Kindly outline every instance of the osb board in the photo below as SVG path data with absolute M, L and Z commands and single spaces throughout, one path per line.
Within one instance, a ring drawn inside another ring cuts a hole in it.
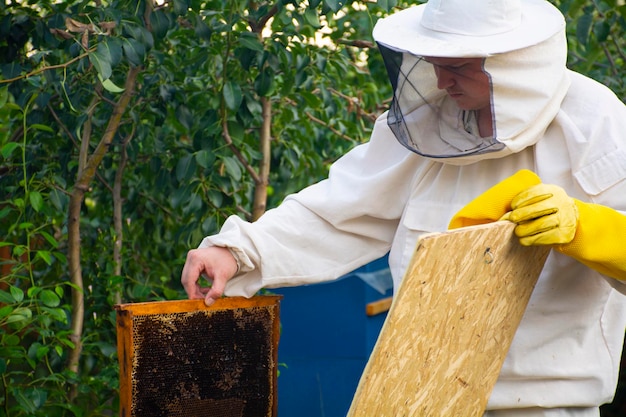
M 392 305 L 371 356 L 362 375 L 349 412 L 348 417 L 418 416 L 422 417 L 459 416 L 469 417 L 482 415 L 508 350 L 549 251 L 547 247 L 522 247 L 513 235 L 514 223 L 498 222 L 493 224 L 470 227 L 439 234 L 428 234 L 419 240 L 414 256 Z
M 279 296 L 258 296 L 249 299 L 238 297 L 220 299 L 208 308 L 202 300 L 184 300 L 116 305 L 117 315 L 118 353 L 120 365 L 120 417 L 194 417 L 198 416 L 239 417 L 276 416 L 277 349 L 279 333 Z

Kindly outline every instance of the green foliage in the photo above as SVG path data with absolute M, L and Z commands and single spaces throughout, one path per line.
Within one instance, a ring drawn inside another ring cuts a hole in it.
M 261 96 L 272 101 L 272 143 L 269 206 L 278 204 L 286 194 L 325 176 L 329 164 L 346 150 L 367 138 L 373 115 L 382 111 L 388 90 L 378 89 L 371 77 L 384 79 L 383 66 L 364 49 L 346 43 L 369 39 L 372 23 L 384 11 L 371 5 L 352 11 L 355 20 L 333 13 L 349 6 L 334 1 L 317 5 L 223 1 L 175 1 L 152 7 L 144 1 L 107 1 L 100 6 L 86 1 L 41 1 L 0 6 L 0 133 L 0 202 L 2 273 L 0 284 L 0 367 L 1 375 L 0 416 L 106 415 L 117 412 L 117 372 L 114 303 L 184 298 L 179 278 L 186 251 L 218 228 L 229 214 L 249 216 L 255 185 L 251 175 L 262 157 L 258 136 L 263 120 Z M 85 191 L 80 221 L 82 287 L 72 283 L 68 259 L 68 219 L 70 196 L 110 126 L 116 103 L 126 89 L 131 67 L 140 68 L 134 94 L 94 179 Z M 78 306 L 72 296 L 72 289 L 85 294 L 80 372 L 69 371 L 67 360 L 77 341 L 72 338 L 72 316 Z M 310 40 L 322 22 L 330 28 L 327 38 L 339 45 L 335 51 L 317 45 Z M 121 184 L 123 204 L 122 230 L 112 223 L 116 184 Z M 114 245 L 122 233 L 121 258 L 113 258 Z M 224 140 L 225 126 L 233 146 Z
M 626 101 L 626 73 L 622 70 L 626 64 L 626 6 L 623 2 L 615 0 L 596 1 L 582 0 L 559 0 L 555 3 L 565 15 L 568 26 L 569 67 L 602 82 L 614 91 L 622 101 Z
M 154 5 L 144 0 L 68 1 L 0 2 L 0 76 L 0 294 L 0 416 L 92 416 L 116 414 L 118 407 L 114 303 L 185 298 L 178 280 L 187 249 L 197 245 L 204 236 L 217 231 L 228 215 L 250 216 L 259 164 L 263 157 L 259 138 L 264 119 L 262 101 L 269 100 L 272 106 L 268 208 L 277 205 L 288 194 L 326 176 L 329 165 L 350 148 L 368 139 L 375 117 L 387 108 L 390 92 L 384 67 L 372 44 L 371 31 L 376 20 L 395 7 L 406 7 L 406 2 L 317 1 L 255 2 L 228 0 L 174 0 Z M 615 2 L 559 1 L 569 20 L 571 66 L 608 84 L 624 99 L 624 41 L 624 7 Z M 128 88 L 131 67 L 139 69 L 135 91 L 93 180 L 86 186 L 80 221 L 82 287 L 72 283 L 69 259 L 68 213 L 72 191 L 115 118 L 114 107 Z M 78 342 L 72 338 L 72 318 L 77 308 L 72 289 L 85 295 L 80 371 L 71 372 L 66 361 Z M 122 206 L 121 229 L 114 222 L 114 205 Z M 115 244 L 121 243 L 119 259 L 114 256 Z

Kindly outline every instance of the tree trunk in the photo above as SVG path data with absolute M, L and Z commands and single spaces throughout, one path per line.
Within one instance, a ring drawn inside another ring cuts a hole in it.
M 80 159 L 86 161 L 83 169 L 79 170 L 78 177 L 71 194 L 68 217 L 68 259 L 70 278 L 72 285 L 72 306 L 71 329 L 71 339 L 75 346 L 70 352 L 67 363 L 68 369 L 73 373 L 78 374 L 80 358 L 82 350 L 82 336 L 84 320 L 84 289 L 81 265 L 80 228 L 80 213 L 85 194 L 96 173 L 97 169 L 107 152 L 119 128 L 120 122 L 133 94 L 137 76 L 140 71 L 139 67 L 132 67 L 128 73 L 125 85 L 125 90 L 114 107 L 105 131 L 93 154 L 87 159 Z M 70 388 L 70 401 L 77 395 L 76 384 Z M 89 137 L 83 140 L 89 141 Z M 86 146 L 81 148 L 87 150 Z
M 260 145 L 262 156 L 259 167 L 258 176 L 258 180 L 255 186 L 255 190 L 253 206 L 252 221 L 256 220 L 265 212 L 267 204 L 267 195 L 269 180 L 271 153 L 271 134 L 272 112 L 272 105 L 270 97 L 261 97 L 263 122 L 260 134 Z
M 113 212 L 114 234 L 115 232 L 113 250 L 114 274 L 118 276 L 122 276 L 122 257 L 123 235 L 123 202 L 124 200 L 122 196 L 123 178 L 124 171 L 127 163 L 127 145 L 134 135 L 134 128 L 121 145 L 120 153 L 120 157 L 112 191 L 113 195 Z M 122 301 L 121 291 L 117 290 L 114 295 L 114 302 L 119 305 Z

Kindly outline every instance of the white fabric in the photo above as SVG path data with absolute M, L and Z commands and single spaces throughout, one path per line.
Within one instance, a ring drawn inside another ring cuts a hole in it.
M 518 410 L 509 410 L 489 411 L 484 414 L 484 417 L 600 417 L 600 411 L 598 407 L 593 407 L 591 408 L 573 408 L 565 409 L 561 408 L 557 409 L 544 409 L 538 408 Z
M 524 48 L 540 43 L 564 28 L 565 24 L 562 14 L 546 0 L 508 0 L 504 1 L 482 0 L 432 0 L 427 3 L 409 8 L 377 21 L 373 33 L 374 40 L 396 51 L 413 53 L 414 55 L 440 57 L 483 57 Z
M 473 1 L 470 8 L 467 2 L 444 0 L 429 0 L 425 6 L 420 24 L 427 29 L 439 32 L 481 37 L 506 33 L 518 29 L 522 22 L 522 11 L 520 0 L 478 1 Z
M 524 149 L 540 140 L 549 123 L 556 116 L 570 83 L 565 64 L 567 56 L 565 31 L 560 31 L 536 45 L 487 58 L 484 63 L 484 70 L 491 81 L 492 124 L 495 140 L 471 137 L 462 128 L 461 110 L 453 99 L 437 88 L 437 79 L 431 64 L 425 60 L 407 53 L 402 54 L 401 74 L 394 97 L 402 113 L 401 117 L 405 125 L 410 147 L 421 155 L 435 158 L 448 157 L 447 164 L 465 165 L 489 158 L 501 158 Z M 491 148 L 488 152 L 468 153 L 469 150 L 478 150 L 485 147 Z M 438 128 L 439 136 L 432 135 Z M 495 143 L 505 147 L 489 146 Z
M 411 257 L 417 237 L 423 232 L 444 231 L 453 214 L 486 189 L 523 168 L 535 170 L 546 183 L 560 184 L 574 198 L 610 206 L 626 214 L 626 109 L 613 94 L 596 83 L 577 74 L 571 74 L 572 85 L 559 113 L 538 144 L 516 154 L 464 166 L 456 166 L 424 159 L 402 147 L 389 131 L 384 115 L 377 121 L 370 143 L 356 147 L 332 166 L 329 178 L 290 197 L 278 208 L 270 211 L 253 225 L 234 217 L 229 218 L 219 235 L 206 238 L 200 246 L 217 245 L 233 246 L 240 256 L 243 273 L 229 281 L 226 294 L 250 296 L 262 287 L 280 287 L 332 280 L 384 254 L 390 249 L 390 266 L 395 283 L 400 281 Z M 550 255 L 515 338 L 489 402 L 488 409 L 511 409 L 529 407 L 595 407 L 610 401 L 615 389 L 626 320 L 626 302 L 612 287 L 622 288 L 622 283 L 605 278 L 572 259 L 555 252 Z M 612 169 L 600 169 L 608 160 Z

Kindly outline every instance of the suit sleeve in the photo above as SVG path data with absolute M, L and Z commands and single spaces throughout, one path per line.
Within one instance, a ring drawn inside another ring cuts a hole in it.
M 417 157 L 399 144 L 387 126 L 385 114 L 376 123 L 370 142 L 356 147 L 332 165 L 328 178 L 286 198 L 280 206 L 266 212 L 257 222 L 249 223 L 235 216 L 229 217 L 218 235 L 206 237 L 200 247 L 213 245 L 229 247 L 238 258 L 241 268 L 239 273 L 227 284 L 226 295 L 252 296 L 260 289 L 309 284 L 335 279 L 385 254 L 389 249 L 410 191 L 410 186 Z

